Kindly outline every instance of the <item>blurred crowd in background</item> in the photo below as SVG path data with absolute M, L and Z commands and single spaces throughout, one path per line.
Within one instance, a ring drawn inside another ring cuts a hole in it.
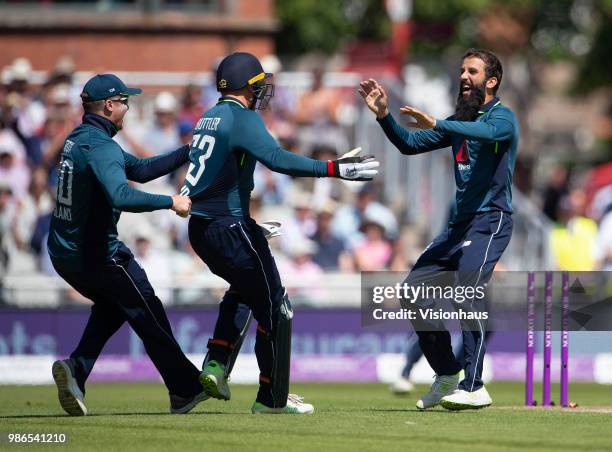
M 57 186 L 57 166 L 61 149 L 67 136 L 81 121 L 80 87 L 73 83 L 74 64 L 68 59 L 62 59 L 41 87 L 29 85 L 31 67 L 26 59 L 19 59 L 4 71 L 1 95 L 0 166 L 2 198 L 2 272 L 38 271 L 55 274 L 47 257 L 45 244 Z M 305 276 L 337 271 L 345 272 L 388 269 L 405 270 L 408 263 L 398 244 L 399 230 L 397 216 L 380 202 L 376 184 L 352 184 L 330 179 L 294 179 L 257 165 L 251 215 L 259 221 L 274 219 L 283 222 L 282 236 L 273 242 L 281 270 Z M 316 73 L 312 88 L 300 97 L 278 86 L 271 108 L 263 112 L 265 122 L 284 148 L 318 159 L 335 159 L 350 148 L 339 117 L 341 107 L 346 108 L 341 91 L 321 86 L 321 73 Z M 215 104 L 219 95 L 214 87 L 189 84 L 178 93 L 161 91 L 146 102 L 133 99 L 124 130 L 115 138 L 125 150 L 143 159 L 171 151 L 191 141 L 193 127 L 203 112 Z M 176 262 L 191 260 L 199 272 L 202 266 L 191 251 L 186 234 L 187 221 L 164 211 L 141 215 L 124 213 L 120 225 L 120 235 L 135 251 L 139 260 L 155 280 L 178 271 L 189 264 L 177 265 L 167 258 L 169 250 L 179 255 Z M 173 194 L 180 190 L 186 167 L 173 174 L 138 188 L 152 192 Z M 278 60 L 272 56 L 263 59 L 270 70 L 278 69 Z
M 282 222 L 282 235 L 271 243 L 282 276 L 292 276 L 316 286 L 324 273 L 388 270 L 405 271 L 413 264 L 430 237 L 407 220 L 406 213 L 384 194 L 379 181 L 368 183 L 349 183 L 336 179 L 293 178 L 272 172 L 258 163 L 250 213 L 258 221 L 277 220 Z M 60 59 L 42 84 L 31 84 L 32 68 L 28 59 L 20 58 L 3 69 L 0 93 L 0 279 L 12 274 L 54 274 L 46 249 L 46 240 L 55 201 L 59 155 L 66 137 L 81 121 L 80 87 L 74 81 L 76 66 L 68 56 Z M 555 268 L 570 270 L 612 269 L 612 163 L 582 166 L 579 173 L 549 157 L 551 165 L 544 179 L 534 180 L 519 152 L 518 183 L 530 188 L 527 194 L 551 225 L 548 238 Z M 285 149 L 317 159 L 335 159 L 359 143 L 354 143 L 356 116 L 364 108 L 352 87 L 334 87 L 324 83 L 324 70 L 314 69 L 311 74 L 309 87 L 302 91 L 278 84 L 270 108 L 262 113 L 268 128 Z M 126 151 L 143 158 L 171 151 L 191 141 L 192 128 L 202 113 L 213 105 L 218 97 L 215 87 L 191 83 L 182 87 L 159 91 L 131 100 L 124 130 L 115 138 Z M 167 210 L 143 214 L 123 213 L 119 225 L 120 237 L 130 246 L 164 301 L 171 298 L 170 289 L 177 277 L 185 278 L 208 270 L 190 248 L 187 237 L 187 222 Z M 406 68 L 401 84 L 405 104 L 430 105 L 429 112 L 439 117 L 453 113 L 454 96 L 448 77 L 429 78 L 422 66 L 412 64 Z M 186 167 L 171 175 L 137 188 L 154 193 L 174 194 L 180 190 Z M 282 71 L 279 59 L 270 54 L 262 59 L 266 71 L 277 73 Z

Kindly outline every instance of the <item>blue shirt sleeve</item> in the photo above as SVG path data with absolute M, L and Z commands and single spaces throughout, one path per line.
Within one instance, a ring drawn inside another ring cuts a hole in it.
M 391 114 L 389 114 L 381 119 L 377 119 L 387 137 L 398 149 L 402 154 L 411 155 L 419 154 L 447 147 L 451 145 L 450 137 L 442 131 L 432 130 L 424 130 L 412 132 L 404 128 L 397 123 Z
M 172 207 L 172 198 L 169 196 L 152 194 L 137 190 L 129 186 L 126 176 L 124 155 L 118 145 L 106 144 L 95 146 L 88 154 L 88 163 L 99 182 L 112 207 L 121 211 L 136 212 L 143 212 L 164 209 Z
M 231 138 L 232 142 L 232 148 L 246 152 L 273 171 L 293 176 L 327 177 L 328 173 L 326 161 L 312 159 L 295 154 L 280 147 L 276 141 L 267 130 L 264 123 L 256 113 L 249 110 L 235 120 L 235 127 Z
M 170 173 L 189 161 L 189 157 L 190 145 L 185 145 L 172 152 L 144 159 L 139 159 L 128 153 L 122 151 L 125 163 L 125 171 L 127 179 L 141 183 L 147 182 Z
M 505 141 L 511 139 L 515 132 L 515 121 L 512 113 L 507 113 L 503 110 L 499 110 L 491 112 L 485 120 L 475 122 L 469 121 L 437 120 L 435 129 L 433 130 L 450 134 L 455 134 L 474 139 L 491 142 L 496 141 Z

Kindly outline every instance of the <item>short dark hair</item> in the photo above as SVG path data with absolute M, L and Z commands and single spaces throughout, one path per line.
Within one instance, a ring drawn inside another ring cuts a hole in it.
M 470 58 L 480 58 L 485 64 L 485 74 L 487 79 L 494 77 L 497 79 L 497 83 L 493 90 L 493 94 L 496 93 L 502 81 L 503 71 L 501 62 L 495 54 L 485 49 L 469 48 L 463 56 L 463 59 Z
M 81 97 L 83 101 L 82 104 L 83 108 L 86 113 L 95 113 L 101 111 L 104 107 L 105 100 L 93 101 L 85 101 L 85 100 L 82 95 Z

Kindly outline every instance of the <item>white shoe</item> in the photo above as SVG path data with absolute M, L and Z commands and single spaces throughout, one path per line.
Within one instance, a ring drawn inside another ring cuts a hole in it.
M 436 375 L 435 380 L 430 389 L 429 392 L 422 396 L 416 403 L 416 407 L 421 410 L 433 407 L 439 404 L 441 399 L 445 396 L 453 393 L 458 387 L 460 376 L 460 372 L 454 375 Z
M 457 389 L 453 393 L 442 398 L 439 404 L 446 409 L 451 410 L 457 410 L 478 409 L 490 406 L 492 403 L 492 399 L 484 386 L 476 391 L 472 392 Z
M 414 391 L 414 386 L 411 381 L 403 377 L 401 377 L 393 383 L 389 388 L 392 393 L 396 395 L 405 395 L 410 393 Z
M 72 416 L 83 416 L 87 414 L 87 409 L 84 402 L 84 397 L 83 393 L 79 387 L 70 367 L 66 360 L 58 360 L 53 363 L 52 368 L 52 374 L 58 390 L 58 396 L 60 404 L 67 413 Z
M 303 398 L 295 394 L 289 394 L 288 397 L 286 406 L 279 408 L 271 408 L 266 406 L 259 402 L 255 401 L 251 409 L 253 414 L 312 414 L 314 411 L 314 406 L 307 403 L 303 403 Z

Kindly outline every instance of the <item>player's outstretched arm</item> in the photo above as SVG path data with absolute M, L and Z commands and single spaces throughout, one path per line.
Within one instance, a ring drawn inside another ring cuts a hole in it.
M 436 129 L 445 133 L 461 135 L 470 138 L 489 142 L 500 141 L 505 141 L 512 138 L 516 132 L 516 120 L 512 114 L 505 114 L 504 111 L 499 113 L 493 113 L 486 120 L 476 122 L 462 121 L 440 120 L 436 121 Z
M 379 162 L 375 160 L 373 156 L 344 156 L 339 159 L 327 161 L 313 159 L 292 153 L 281 148 L 276 141 L 269 133 L 259 116 L 249 114 L 240 124 L 240 128 L 235 131 L 232 136 L 232 148 L 249 154 L 273 171 L 295 176 L 324 177 L 334 177 L 357 181 L 362 180 L 371 180 L 377 173 Z
M 148 158 L 140 159 L 124 151 L 123 154 L 125 162 L 125 171 L 127 179 L 140 183 L 144 183 L 168 174 L 177 169 L 189 161 L 190 145 L 184 145 L 174 151 L 157 156 Z
M 358 91 L 364 100 L 369 109 L 374 113 L 386 136 L 398 149 L 402 154 L 411 155 L 419 154 L 450 146 L 450 137 L 446 134 L 442 132 L 431 130 L 412 132 L 400 126 L 389 112 L 388 107 L 388 97 L 386 92 L 382 86 L 374 79 L 368 79 L 360 83 L 360 87 Z
M 136 212 L 141 212 L 152 211 L 162 209 L 171 209 L 174 204 L 173 199 L 169 196 L 164 195 L 152 194 L 137 190 L 129 186 L 126 176 L 124 156 L 118 145 L 113 146 L 107 146 L 96 152 L 89 153 L 88 160 L 89 165 L 100 184 L 106 196 L 113 208 L 123 211 Z
M 404 114 L 413 118 L 414 122 L 409 123 L 410 126 L 422 129 L 432 129 L 449 134 L 455 134 L 464 136 L 469 138 L 487 141 L 504 141 L 509 139 L 513 136 L 515 129 L 514 125 L 516 121 L 513 114 L 502 110 L 492 113 L 483 121 L 476 122 L 472 121 L 438 120 L 423 112 L 413 107 L 405 106 L 399 110 Z

